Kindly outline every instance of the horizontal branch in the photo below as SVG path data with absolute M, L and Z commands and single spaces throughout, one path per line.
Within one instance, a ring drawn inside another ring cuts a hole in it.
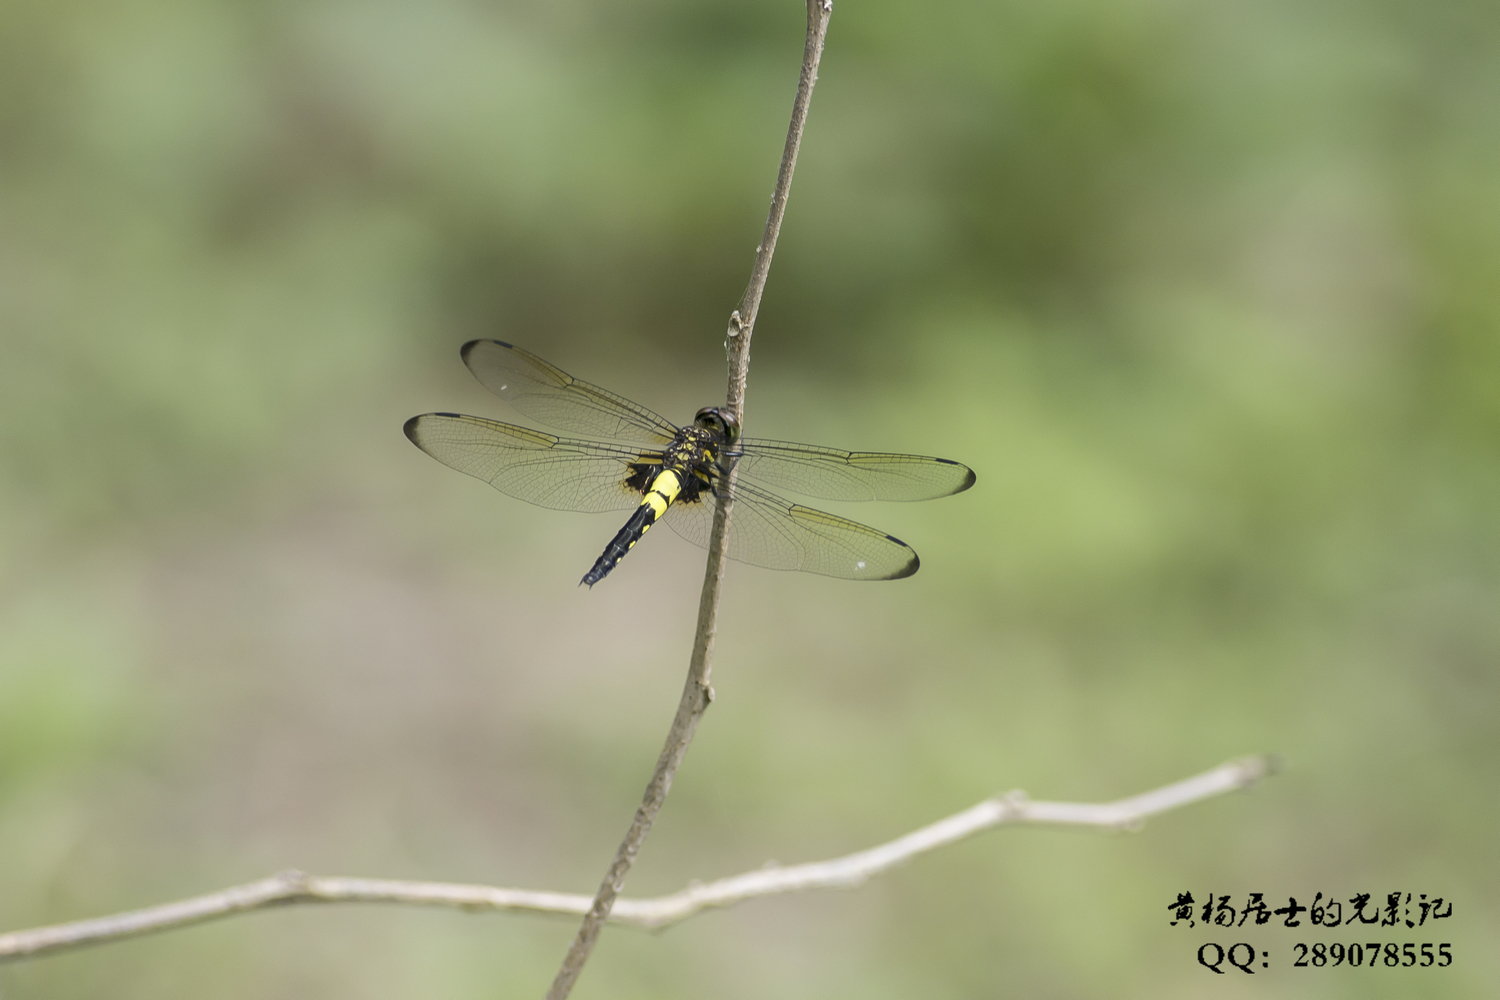
M 1232 761 L 1199 775 L 1130 798 L 1103 804 L 1032 801 L 1019 791 L 998 796 L 887 843 L 833 860 L 782 867 L 776 865 L 707 883 L 694 883 L 677 893 L 648 899 L 619 898 L 610 915 L 609 922 L 648 929 L 667 927 L 706 909 L 724 907 L 761 896 L 816 889 L 851 888 L 916 856 L 953 843 L 990 828 L 1010 824 L 1065 825 L 1138 830 L 1147 817 L 1253 784 L 1273 771 L 1272 758 L 1257 756 Z M 477 911 L 504 911 L 557 916 L 582 916 L 594 901 L 587 895 L 461 884 L 314 875 L 289 870 L 251 883 L 192 898 L 114 915 L 0 934 L 0 961 L 13 960 L 182 927 L 249 911 L 290 904 L 372 902 L 438 906 Z

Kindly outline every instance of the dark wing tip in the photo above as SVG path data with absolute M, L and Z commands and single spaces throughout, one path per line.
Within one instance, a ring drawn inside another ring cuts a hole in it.
M 911 547 L 895 536 L 886 535 L 887 540 L 895 543 L 910 551 L 910 560 L 894 572 L 878 579 L 883 580 L 891 580 L 902 579 L 914 575 L 920 567 L 920 561 L 918 555 Z
M 448 412 L 435 412 L 431 413 L 415 416 L 406 421 L 403 426 L 403 431 L 409 440 L 421 447 L 422 445 L 418 438 L 420 424 L 427 418 L 432 417 L 451 418 L 449 419 L 461 418 L 460 414 Z
M 952 496 L 956 493 L 961 493 L 970 487 L 974 485 L 974 470 L 962 462 L 956 462 L 952 459 L 932 459 L 939 465 L 952 465 L 965 471 L 965 476 L 962 483 L 943 495 Z
M 965 471 L 966 476 L 959 486 L 953 489 L 948 495 L 952 495 L 967 490 L 975 484 L 976 478 L 974 471 L 961 463 L 951 460 L 941 458 L 937 458 L 933 460 L 939 463 L 958 467 Z
M 517 349 L 514 345 L 494 339 L 474 339 L 462 344 L 460 351 L 461 359 L 467 363 L 471 354 L 482 345 L 494 345 L 511 350 Z

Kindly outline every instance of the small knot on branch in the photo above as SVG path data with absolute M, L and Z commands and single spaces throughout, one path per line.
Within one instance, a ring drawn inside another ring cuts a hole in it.
M 273 881 L 279 885 L 280 893 L 283 894 L 282 902 L 294 902 L 304 897 L 312 897 L 311 885 L 312 875 L 296 869 L 286 869 L 273 876 Z

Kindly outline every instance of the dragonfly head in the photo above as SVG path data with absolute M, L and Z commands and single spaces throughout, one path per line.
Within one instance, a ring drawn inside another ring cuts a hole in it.
M 699 410 L 695 418 L 695 424 L 720 436 L 726 444 L 732 446 L 738 441 L 740 430 L 738 419 L 729 410 L 718 407 L 706 407 Z

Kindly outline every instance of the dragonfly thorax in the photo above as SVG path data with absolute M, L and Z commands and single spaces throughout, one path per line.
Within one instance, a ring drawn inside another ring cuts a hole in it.
M 657 453 L 642 453 L 640 461 L 630 465 L 625 485 L 630 491 L 644 495 L 652 491 L 659 475 L 668 471 L 675 473 L 682 492 L 675 498 L 678 503 L 698 503 L 700 493 L 705 490 L 712 492 L 724 471 L 721 461 L 726 452 L 727 444 L 721 431 L 695 425 L 679 428 L 673 440 Z

